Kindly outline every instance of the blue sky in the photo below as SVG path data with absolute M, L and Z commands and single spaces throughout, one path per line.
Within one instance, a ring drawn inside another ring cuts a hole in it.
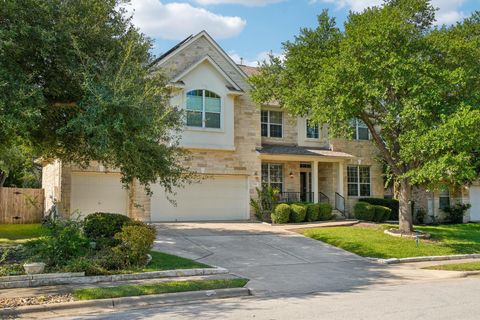
M 316 23 L 316 17 L 325 8 L 329 9 L 330 15 L 336 17 L 339 24 L 343 24 L 350 10 L 358 11 L 368 6 L 381 4 L 383 0 L 133 0 L 130 9 L 134 14 L 134 23 L 145 33 L 155 39 L 155 46 L 154 53 L 158 55 L 165 51 L 190 34 L 194 34 L 204 29 L 208 31 L 231 56 L 238 62 L 241 57 L 246 64 L 255 65 L 257 60 L 263 60 L 270 50 L 275 54 L 281 54 L 281 43 L 294 37 L 302 27 L 314 27 Z M 437 19 L 439 24 L 444 23 L 448 24 L 456 22 L 476 10 L 480 10 L 480 0 L 431 0 L 435 7 L 439 8 Z

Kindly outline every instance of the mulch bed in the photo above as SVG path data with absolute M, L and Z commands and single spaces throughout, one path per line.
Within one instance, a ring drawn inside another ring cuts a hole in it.
M 50 295 L 44 296 L 26 297 L 4 298 L 0 298 L 0 308 L 13 308 L 23 306 L 48 304 L 70 302 L 74 301 L 72 294 L 65 294 L 63 295 Z

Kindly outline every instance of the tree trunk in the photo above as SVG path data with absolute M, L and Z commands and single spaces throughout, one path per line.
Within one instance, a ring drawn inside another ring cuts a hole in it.
M 3 186 L 6 180 L 8 175 L 7 174 L 7 173 L 1 170 L 0 171 L 0 187 L 4 187 Z
M 413 233 L 413 220 L 410 203 L 411 191 L 411 187 L 408 179 L 401 179 L 399 187 L 399 228 L 402 233 Z

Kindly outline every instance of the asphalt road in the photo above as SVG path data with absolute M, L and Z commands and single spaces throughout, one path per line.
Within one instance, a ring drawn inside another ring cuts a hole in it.
M 57 314 L 43 314 L 43 318 L 54 319 L 123 319 L 127 320 L 148 319 L 275 319 L 283 320 L 300 319 L 370 319 L 387 319 L 391 320 L 420 319 L 450 320 L 455 319 L 480 319 L 480 312 L 478 306 L 480 299 L 480 277 L 450 279 L 410 282 L 398 285 L 374 285 L 343 292 L 301 295 L 285 297 L 252 297 L 240 299 L 215 300 L 189 304 L 100 313 L 94 310 L 74 311 L 69 316 Z

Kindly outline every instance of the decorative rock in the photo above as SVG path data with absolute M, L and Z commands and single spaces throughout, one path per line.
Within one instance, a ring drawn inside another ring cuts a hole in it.
M 30 275 L 33 274 L 40 274 L 44 272 L 45 267 L 45 263 L 41 262 L 35 262 L 31 263 L 25 263 L 23 266 L 25 270 L 26 273 Z
M 428 239 L 432 236 L 430 234 L 421 232 L 417 232 L 410 234 L 406 234 L 401 232 L 397 229 L 388 229 L 383 232 L 386 234 L 392 236 L 398 237 L 402 237 L 416 239 L 417 237 L 420 239 Z

